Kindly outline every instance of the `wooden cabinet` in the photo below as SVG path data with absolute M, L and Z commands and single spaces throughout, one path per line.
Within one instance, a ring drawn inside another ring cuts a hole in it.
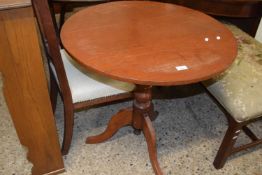
M 225 20 L 230 22 L 236 25 L 243 30 L 248 33 L 252 36 L 255 36 L 262 14 L 262 1 L 260 0 L 156 0 L 159 1 L 177 4 L 184 6 L 204 12 L 215 17 L 219 17 L 219 19 Z
M 3 89 L 6 102 L 21 144 L 28 148 L 28 153 L 27 157 L 29 161 L 33 163 L 32 174 L 34 175 L 50 174 L 57 174 L 64 171 L 64 166 L 57 135 L 55 123 L 49 99 L 48 90 L 37 34 L 36 25 L 31 4 L 29 0 L 2 0 L 0 3 L 0 71 L 3 75 L 4 85 Z

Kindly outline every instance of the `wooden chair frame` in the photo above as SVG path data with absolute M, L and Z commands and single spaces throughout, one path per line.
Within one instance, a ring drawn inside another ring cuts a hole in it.
M 32 3 L 39 27 L 45 50 L 49 65 L 50 79 L 50 96 L 52 107 L 54 112 L 56 107 L 56 102 L 58 93 L 60 93 L 64 106 L 64 134 L 62 148 L 62 154 L 65 155 L 68 153 L 72 139 L 73 132 L 74 118 L 74 111 L 89 107 L 96 105 L 114 101 L 127 99 L 132 97 L 134 95 L 130 92 L 124 93 L 97 99 L 77 103 L 73 103 L 72 97 L 62 59 L 60 53 L 60 41 L 57 35 L 58 31 L 54 24 L 54 14 L 51 14 L 50 9 L 50 2 L 47 0 L 32 0 Z M 57 74 L 57 78 L 60 85 L 58 85 L 55 77 L 50 66 L 50 62 L 53 64 Z
M 260 139 L 249 129 L 247 125 L 261 119 L 262 116 L 258 116 L 258 118 L 242 122 L 236 121 L 229 113 L 210 92 L 205 88 L 203 84 L 202 84 L 207 93 L 211 98 L 218 106 L 224 113 L 227 118 L 228 122 L 228 128 L 213 163 L 214 167 L 217 169 L 223 168 L 228 157 L 233 154 L 240 151 L 245 150 L 251 147 L 258 145 L 262 143 L 262 139 Z M 181 0 L 181 4 L 191 7 L 194 3 L 194 8 L 215 16 L 232 17 L 230 18 L 222 18 L 235 24 L 242 29 L 252 36 L 255 36 L 262 14 L 261 7 L 262 9 L 262 1 L 235 1 L 237 2 L 225 1 L 217 2 L 217 7 L 215 4 L 215 8 L 206 8 L 200 5 L 196 5 L 193 0 L 187 1 Z M 236 141 L 239 135 L 241 130 L 251 139 L 251 142 L 238 147 L 234 147 Z M 206 4 L 206 7 L 209 7 L 206 0 L 200 0 L 200 2 Z M 226 6 L 231 7 L 232 11 L 226 10 Z M 245 10 L 239 10 L 240 7 L 241 7 Z M 245 22 L 244 25 L 241 23 Z
M 73 11 L 74 8 L 79 7 L 87 6 L 92 5 L 96 5 L 102 3 L 109 2 L 109 0 L 87 1 L 64 1 L 62 0 L 58 1 L 52 0 L 53 6 L 60 15 L 59 20 L 59 31 L 61 30 L 63 23 L 64 25 L 65 20 L 65 16 L 66 12 L 70 12 Z
M 207 89 L 203 86 L 205 90 L 207 93 L 211 98 L 218 106 L 224 113 L 227 118 L 228 122 L 228 128 L 221 144 L 214 161 L 213 164 L 216 169 L 220 169 L 223 168 L 228 157 L 235 153 L 242 151 L 254 146 L 258 145 L 262 143 L 262 138 L 258 138 L 248 127 L 249 124 L 259 120 L 262 119 L 262 116 L 259 117 L 254 119 L 242 122 L 239 122 L 234 119 L 228 112 L 219 102 Z M 237 147 L 234 147 L 234 146 L 239 135 L 241 130 L 251 139 L 251 142 Z

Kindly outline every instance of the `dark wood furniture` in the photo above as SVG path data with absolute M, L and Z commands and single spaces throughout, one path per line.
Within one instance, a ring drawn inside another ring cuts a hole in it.
M 109 0 L 49 0 L 53 3 L 53 7 L 55 12 L 60 14 L 59 21 L 59 32 L 65 20 L 65 14 L 68 12 L 72 12 L 74 8 L 85 6 L 95 5 L 98 4 L 102 3 L 109 2 Z
M 71 59 L 63 49 L 60 49 L 59 40 L 55 28 L 55 23 L 52 19 L 52 15 L 50 12 L 49 5 L 47 0 L 32 0 L 33 5 L 44 43 L 49 67 L 51 87 L 50 93 L 53 110 L 55 112 L 56 103 L 56 99 L 59 91 L 64 105 L 64 134 L 62 148 L 62 154 L 67 154 L 70 147 L 73 134 L 74 118 L 74 111 L 100 104 L 129 98 L 132 96 L 132 92 L 134 85 L 114 80 L 88 72 L 83 71 L 77 64 L 73 63 Z
M 212 18 L 200 12 L 179 6 L 163 3 L 144 1 L 119 1 L 99 5 L 87 8 L 75 14 L 66 21 L 61 31 L 61 39 L 64 46 L 74 59 L 89 70 L 99 73 L 112 78 L 136 84 L 136 88 L 134 92 L 134 101 L 132 107 L 120 110 L 117 114 L 112 117 L 105 131 L 99 135 L 86 138 L 86 143 L 97 143 L 105 141 L 114 135 L 118 129 L 126 125 L 130 125 L 137 130 L 142 130 L 146 139 L 148 147 L 149 155 L 153 168 L 156 174 L 163 174 L 157 161 L 156 138 L 155 132 L 151 121 L 156 117 L 151 99 L 151 89 L 153 85 L 162 86 L 179 85 L 192 83 L 207 79 L 225 70 L 233 61 L 236 55 L 237 48 L 235 39 L 230 31 L 221 24 Z
M 236 25 L 249 34 L 254 37 L 260 21 L 262 14 L 262 1 L 260 0 L 202 0 L 154 0 L 161 2 L 171 3 L 184 6 L 201 11 L 205 13 L 221 19 L 229 21 Z M 52 0 L 57 8 L 57 12 L 61 14 L 60 23 L 60 28 L 64 22 L 65 13 L 72 11 L 74 7 L 78 7 L 96 4 L 99 3 L 107 2 L 110 0 L 104 0 L 93 2 L 86 0 Z
M 218 169 L 223 168 L 228 157 L 240 151 L 262 144 L 262 139 L 255 135 L 249 127 L 248 125 L 262 119 L 262 110 L 261 106 L 262 102 L 261 98 L 262 76 L 261 62 L 262 58 L 262 44 L 258 42 L 247 34 L 239 29 L 235 26 L 228 24 L 226 24 L 231 30 L 238 42 L 238 56 L 230 68 L 225 72 L 207 81 L 202 82 L 208 93 L 224 113 L 228 121 L 228 127 L 213 164 Z M 241 132 L 250 138 L 249 142 L 239 144 L 236 144 L 238 138 Z
M 47 83 L 44 70 L 41 53 L 39 48 L 37 32 L 33 11 L 29 0 L 2 0 L 0 3 L 0 70 L 3 76 L 3 88 L 5 99 L 21 144 L 28 148 L 27 158 L 33 164 L 32 175 L 57 174 L 64 171 L 64 167 L 57 135 L 54 118 L 49 97 Z
M 262 1 L 260 0 L 156 0 L 163 2 L 172 3 L 185 6 L 194 9 L 201 11 L 205 13 L 221 19 L 224 20 L 228 21 L 236 25 L 240 28 L 254 37 L 256 33 L 262 14 Z

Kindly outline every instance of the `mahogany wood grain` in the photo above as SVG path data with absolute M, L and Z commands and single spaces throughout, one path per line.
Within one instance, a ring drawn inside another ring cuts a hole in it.
M 226 69 L 233 61 L 236 55 L 236 42 L 231 32 L 220 23 L 208 16 L 200 12 L 179 6 L 163 3 L 143 1 L 122 1 L 102 4 L 84 9 L 71 17 L 65 22 L 61 32 L 61 40 L 66 50 L 80 63 L 87 68 L 119 80 L 146 85 L 175 85 L 191 83 L 210 78 Z M 177 71 L 176 66 L 188 66 L 188 69 L 183 71 Z M 210 38 L 208 42 L 204 41 L 206 37 Z M 215 39 L 218 36 L 222 38 L 219 40 Z
M 3 88 L 6 101 L 10 113 L 21 144 L 28 148 L 28 152 L 27 159 L 33 163 L 32 174 L 35 175 L 49 174 L 51 175 L 60 173 L 64 171 L 64 167 L 57 135 L 54 118 L 51 106 L 49 99 L 47 83 L 45 76 L 38 40 L 37 33 L 35 25 L 35 21 L 31 7 L 24 8 L 6 9 L 0 12 L 0 70 L 3 74 L 4 86 Z

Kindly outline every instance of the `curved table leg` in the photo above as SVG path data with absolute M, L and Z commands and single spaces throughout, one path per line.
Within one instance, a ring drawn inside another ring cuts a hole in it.
M 154 108 L 152 103 L 149 112 L 148 110 L 148 115 L 151 121 L 154 121 L 158 116 L 159 112 L 158 111 L 154 111 Z M 140 135 L 142 130 L 143 129 L 137 129 L 135 127 L 133 133 L 136 135 Z
M 121 110 L 117 114 L 113 116 L 109 122 L 108 126 L 104 132 L 96 136 L 89 137 L 86 139 L 86 143 L 92 144 L 96 143 L 100 143 L 110 138 L 122 127 L 127 125 L 131 125 L 135 130 L 135 134 L 139 134 L 142 130 L 146 139 L 147 144 L 149 153 L 150 160 L 153 168 L 156 175 L 163 175 L 158 162 L 157 157 L 156 140 L 155 131 L 152 125 L 152 121 L 157 118 L 158 112 L 154 111 L 154 107 L 152 101 L 151 86 L 143 85 L 136 85 L 136 88 L 134 92 L 134 98 L 133 107 Z
M 154 171 L 156 175 L 163 175 L 163 174 L 159 165 L 157 158 L 156 140 L 155 130 L 154 129 L 152 125 L 152 123 L 150 118 L 146 113 L 144 116 L 143 130 L 144 136 L 145 136 L 148 148 L 150 160 Z
M 112 117 L 108 124 L 108 125 L 105 131 L 102 133 L 96 136 L 92 136 L 87 138 L 86 141 L 86 143 L 91 144 L 100 143 L 112 137 L 120 128 L 125 126 L 128 125 L 132 124 L 132 108 L 128 108 L 120 111 Z

